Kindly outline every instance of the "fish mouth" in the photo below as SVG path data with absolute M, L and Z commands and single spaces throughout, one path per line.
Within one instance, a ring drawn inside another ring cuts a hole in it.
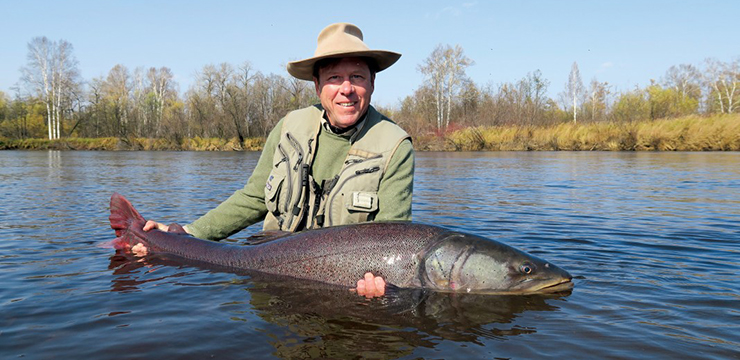
M 547 293 L 551 293 L 565 291 L 572 289 L 575 286 L 571 279 L 565 278 L 557 282 L 546 285 L 536 290 L 536 292 Z

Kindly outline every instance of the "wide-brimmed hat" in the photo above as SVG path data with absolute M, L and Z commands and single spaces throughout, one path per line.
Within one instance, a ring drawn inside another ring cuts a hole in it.
M 330 58 L 357 57 L 365 57 L 372 58 L 376 63 L 377 67 L 376 71 L 381 71 L 391 66 L 401 57 L 400 53 L 383 50 L 371 50 L 363 41 L 363 35 L 361 31 L 357 26 L 347 23 L 336 23 L 328 26 L 322 30 L 318 37 L 316 50 L 313 57 L 297 61 L 289 62 L 287 66 L 288 72 L 293 76 L 299 79 L 313 81 L 313 72 L 315 63 L 320 60 Z

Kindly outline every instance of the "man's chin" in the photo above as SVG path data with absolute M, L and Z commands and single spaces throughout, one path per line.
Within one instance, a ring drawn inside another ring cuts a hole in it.
M 341 116 L 337 119 L 336 123 L 332 125 L 338 128 L 343 129 L 354 126 L 358 121 L 360 117 L 356 114 L 350 114 L 352 115 L 347 115 Z

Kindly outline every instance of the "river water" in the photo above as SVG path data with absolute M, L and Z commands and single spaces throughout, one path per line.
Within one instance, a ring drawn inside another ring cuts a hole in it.
M 553 358 L 653 358 L 720 359 L 740 357 L 740 153 L 502 152 L 480 153 L 417 153 L 413 220 L 489 237 L 549 260 L 575 275 L 573 292 L 546 296 L 473 296 L 438 294 L 411 301 L 409 307 L 392 307 L 383 299 L 366 300 L 346 291 L 317 290 L 253 275 L 222 272 L 190 265 L 143 260 L 99 245 L 115 237 L 108 223 L 108 202 L 113 191 L 124 194 L 144 216 L 167 222 L 190 222 L 245 184 L 259 153 L 0 151 L 0 358 L 197 358 L 400 358 L 404 359 Z M 232 237 L 238 242 L 259 229 L 248 229 Z

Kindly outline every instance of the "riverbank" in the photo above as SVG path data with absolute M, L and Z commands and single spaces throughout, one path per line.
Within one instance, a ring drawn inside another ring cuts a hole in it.
M 414 146 L 417 151 L 740 151 L 740 114 L 705 117 L 696 116 L 619 124 L 607 122 L 579 124 L 567 123 L 550 126 L 519 126 L 469 127 L 441 136 L 423 134 L 414 136 Z M 265 138 L 250 138 L 241 143 L 236 139 L 202 138 L 196 137 L 188 139 L 112 138 L 66 138 L 57 140 L 35 139 L 12 140 L 0 138 L 0 150 L 24 149 L 29 150 L 105 150 L 114 151 L 137 150 L 212 151 L 260 151 L 264 144 Z
M 740 114 L 707 117 L 693 116 L 674 119 L 666 119 L 628 123 L 616 123 L 606 122 L 579 124 L 567 123 L 550 126 L 520 126 L 472 127 L 456 131 L 443 138 L 429 137 L 418 137 L 414 139 L 415 148 L 419 150 L 468 151 L 740 151 Z
M 120 138 L 111 137 L 107 138 L 65 138 L 57 140 L 37 139 L 9 140 L 0 138 L 0 150 L 91 150 L 114 151 L 135 151 L 139 150 L 146 151 L 260 151 L 264 145 L 265 138 L 249 138 L 242 142 L 237 139 L 201 138 L 196 138 L 176 140 L 170 139 L 135 138 Z

